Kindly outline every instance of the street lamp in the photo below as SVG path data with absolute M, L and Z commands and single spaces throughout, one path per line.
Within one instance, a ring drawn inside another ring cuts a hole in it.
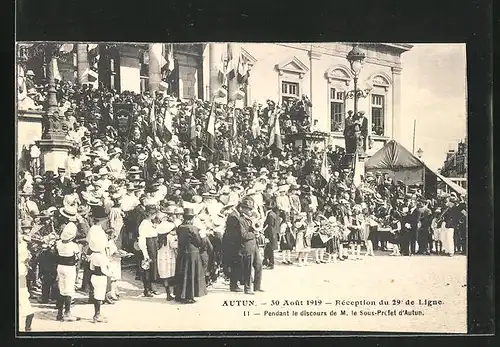
M 417 155 L 419 159 L 421 159 L 423 154 L 423 151 L 420 147 L 417 151 Z
M 357 115 L 358 111 L 358 105 L 357 105 L 359 97 L 365 97 L 365 93 L 361 90 L 357 90 L 358 77 L 361 70 L 362 65 L 365 58 L 365 54 L 359 49 L 358 45 L 354 45 L 351 51 L 347 55 L 346 59 L 350 62 L 351 69 L 354 75 L 354 89 L 346 93 L 346 98 L 354 98 L 354 115 Z

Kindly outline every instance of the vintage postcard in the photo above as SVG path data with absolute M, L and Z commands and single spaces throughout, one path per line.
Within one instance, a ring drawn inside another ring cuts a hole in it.
M 17 256 L 18 332 L 28 337 L 30 333 L 153 332 L 157 333 L 208 331 L 244 332 L 303 331 L 401 333 L 467 333 L 467 119 L 466 44 L 361 42 L 267 43 L 221 42 L 177 43 L 91 42 L 17 42 Z

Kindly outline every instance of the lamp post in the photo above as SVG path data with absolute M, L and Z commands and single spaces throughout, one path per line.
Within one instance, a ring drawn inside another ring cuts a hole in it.
M 354 75 L 354 89 L 346 93 L 346 98 L 354 98 L 354 115 L 357 115 L 358 111 L 358 99 L 361 97 L 366 97 L 367 93 L 366 91 L 360 90 L 357 89 L 358 79 L 359 74 L 361 70 L 363 62 L 365 58 L 365 54 L 359 49 L 358 45 L 353 45 L 352 49 L 347 55 L 346 59 L 349 61 L 351 69 Z

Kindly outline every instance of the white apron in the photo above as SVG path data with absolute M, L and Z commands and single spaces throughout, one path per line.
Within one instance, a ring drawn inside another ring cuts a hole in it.
M 91 283 L 94 289 L 94 298 L 101 301 L 105 300 L 105 297 L 107 285 L 107 276 L 98 276 L 93 274 L 91 277 Z
M 74 296 L 75 292 L 76 278 L 77 277 L 76 268 L 73 264 L 73 266 L 63 265 L 59 264 L 57 267 L 58 287 L 61 295 L 66 296 Z

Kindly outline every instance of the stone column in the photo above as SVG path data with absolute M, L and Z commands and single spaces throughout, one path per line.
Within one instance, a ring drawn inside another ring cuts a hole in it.
M 55 85 L 55 70 L 57 62 L 57 56 L 55 55 L 59 48 L 56 44 L 48 44 L 45 48 L 45 59 L 46 57 L 48 83 L 49 84 L 47 101 L 48 105 L 46 114 L 44 116 L 48 128 L 43 132 L 41 140 L 35 142 L 40 149 L 42 154 L 41 159 L 41 172 L 50 170 L 55 171 L 58 167 L 62 167 L 65 163 L 69 149 L 73 147 L 72 142 L 66 139 L 67 133 L 63 128 L 64 120 L 64 115 L 58 114 L 59 110 Z
M 210 75 L 209 79 L 210 99 L 211 101 L 218 89 L 222 87 L 222 84 L 220 80 L 219 73 L 222 68 L 220 65 L 222 64 L 222 58 L 227 59 L 227 45 L 220 43 L 209 43 L 209 63 Z M 216 98 L 216 102 L 225 103 L 227 102 L 227 98 Z
M 80 85 L 89 83 L 88 82 L 88 74 L 89 64 L 87 52 L 87 44 L 77 44 L 77 80 Z
M 162 58 L 163 48 L 163 44 L 153 43 L 155 44 L 149 44 L 149 90 L 152 95 L 153 93 L 159 89 L 159 85 L 161 81 L 161 61 L 165 58 Z
M 392 131 L 391 138 L 399 142 L 400 142 L 400 121 L 401 113 L 400 115 L 401 101 L 401 75 L 402 67 L 392 67 L 392 79 L 393 83 L 392 88 Z
M 315 104 L 314 97 L 315 95 L 319 95 L 322 91 L 321 91 L 314 87 L 314 83 L 315 81 L 319 81 L 319 79 L 317 80 L 313 74 L 314 69 L 313 68 L 314 63 L 312 63 L 316 60 L 318 60 L 322 57 L 320 53 L 315 51 L 313 47 L 310 48 L 312 49 L 308 52 L 310 63 L 309 71 L 310 83 L 310 93 L 309 97 L 313 106 L 312 105 L 311 112 L 311 126 L 314 122 L 314 112 L 318 107 L 315 108 Z

